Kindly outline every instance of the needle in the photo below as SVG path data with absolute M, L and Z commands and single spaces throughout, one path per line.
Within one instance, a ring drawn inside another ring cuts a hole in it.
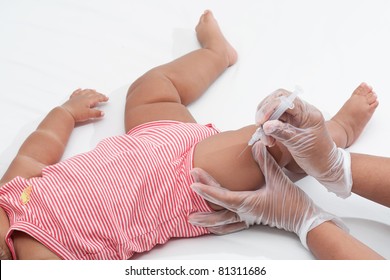
M 238 157 L 239 159 L 250 146 L 248 144 L 239 155 Z

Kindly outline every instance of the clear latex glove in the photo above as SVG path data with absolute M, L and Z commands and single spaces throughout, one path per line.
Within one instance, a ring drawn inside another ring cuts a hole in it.
M 293 108 L 286 111 L 279 120 L 268 121 L 269 117 L 278 105 L 279 96 L 290 94 L 286 90 L 278 90 L 266 98 L 258 107 L 256 115 L 256 124 L 262 125 L 266 138 L 261 140 L 265 145 L 272 146 L 276 140 L 285 146 L 289 151 L 299 166 L 308 174 L 315 178 L 330 191 L 343 198 L 350 196 L 351 192 L 352 184 L 351 163 L 350 154 L 343 149 L 337 148 L 329 134 L 325 125 L 325 121 L 322 114 L 317 108 L 298 98 L 295 99 Z
M 205 199 L 226 209 L 220 211 L 209 213 L 194 213 L 190 215 L 189 220 L 194 225 L 206 227 L 212 232 L 218 234 L 224 234 L 234 232 L 248 227 L 255 224 L 261 224 L 279 228 L 288 231 L 296 233 L 299 237 L 303 245 L 307 248 L 306 239 L 307 233 L 314 228 L 326 221 L 331 220 L 344 229 L 343 223 L 336 217 L 324 211 L 315 205 L 312 200 L 287 177 L 261 142 L 257 142 L 253 148 L 254 158 L 256 158 L 265 178 L 265 186 L 256 191 L 245 191 L 241 192 L 231 191 L 221 187 L 211 176 L 201 169 L 197 168 L 192 171 L 194 177 L 196 182 L 190 187 Z

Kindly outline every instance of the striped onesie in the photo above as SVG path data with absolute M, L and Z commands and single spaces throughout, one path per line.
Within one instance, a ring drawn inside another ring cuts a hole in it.
M 128 259 L 136 252 L 148 251 L 158 244 L 163 244 L 173 237 L 192 237 L 209 233 L 206 229 L 193 226 L 187 222 L 189 213 L 200 211 L 211 211 L 206 202 L 191 190 L 190 186 L 193 181 L 189 173 L 193 166 L 193 154 L 195 145 L 200 141 L 219 132 L 210 125 L 203 125 L 170 121 L 160 121 L 143 124 L 133 129 L 124 135 L 110 137 L 102 141 L 92 150 L 43 169 L 42 176 L 28 179 L 17 177 L 0 188 L 0 205 L 8 215 L 11 227 L 6 237 L 6 241 L 15 259 L 15 255 L 11 235 L 16 230 L 25 232 L 43 244 L 63 259 Z

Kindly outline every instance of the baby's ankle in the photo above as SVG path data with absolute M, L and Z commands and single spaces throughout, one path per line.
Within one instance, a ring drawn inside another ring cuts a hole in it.
M 352 140 L 353 135 L 349 135 L 354 132 L 352 132 L 346 128 L 346 126 L 343 121 L 338 119 L 335 117 L 333 118 L 327 122 L 327 127 L 330 134 L 337 147 L 346 148 L 350 145 L 349 142 L 351 138 Z

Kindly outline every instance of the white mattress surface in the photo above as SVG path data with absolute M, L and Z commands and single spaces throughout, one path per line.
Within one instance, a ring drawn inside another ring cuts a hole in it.
M 222 130 L 235 129 L 253 122 L 256 106 L 263 97 L 278 88 L 293 89 L 296 84 L 304 89 L 303 98 L 316 106 L 328 117 L 336 113 L 358 84 L 364 81 L 373 86 L 379 98 L 380 105 L 360 138 L 349 150 L 358 152 L 390 157 L 390 82 L 389 78 L 390 50 L 390 2 L 377 0 L 367 1 L 331 1 L 288 0 L 262 1 L 251 0 L 233 1 L 202 0 L 192 1 L 168 0 L 127 1 L 123 0 L 38 0 L 0 1 L 0 80 L 1 90 L 0 113 L 0 176 L 4 173 L 23 140 L 36 126 L 51 108 L 64 102 L 75 88 L 94 88 L 110 96 L 110 102 L 102 107 L 106 114 L 104 120 L 77 127 L 71 137 L 64 158 L 89 150 L 105 137 L 123 133 L 124 98 L 129 84 L 150 68 L 169 61 L 199 47 L 193 30 L 204 9 L 212 9 L 226 37 L 238 51 L 239 57 L 237 64 L 227 70 L 202 98 L 189 108 L 199 123 L 213 123 Z M 190 239 L 176 239 L 134 258 L 145 259 L 313 259 L 312 255 L 302 247 L 297 237 L 293 234 L 258 225 L 246 231 L 224 236 L 206 236 Z M 343 218 L 353 234 L 371 246 L 390 259 L 390 209 L 353 195 L 345 201 L 328 192 L 309 176 L 297 182 L 321 207 Z

